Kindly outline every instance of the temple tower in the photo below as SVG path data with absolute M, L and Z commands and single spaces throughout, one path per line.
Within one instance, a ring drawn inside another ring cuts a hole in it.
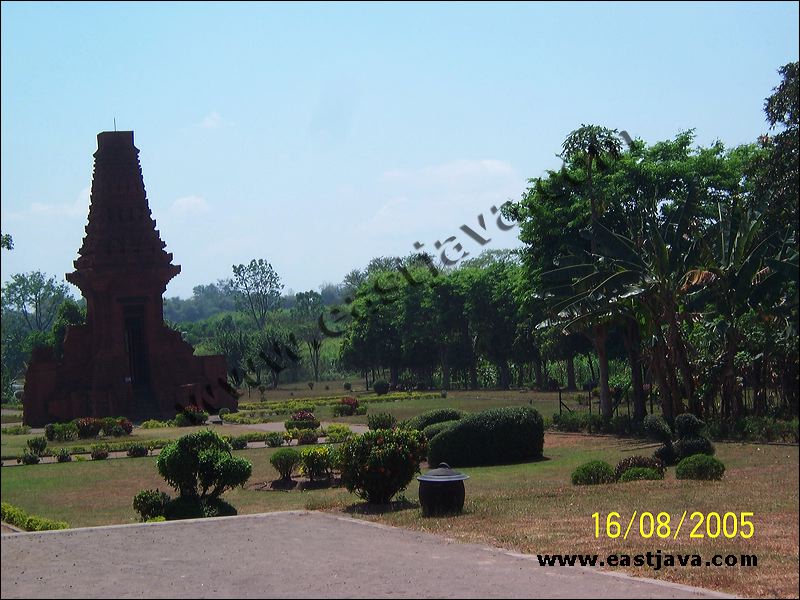
M 38 351 L 33 355 L 26 377 L 24 408 L 26 424 L 33 426 L 85 416 L 126 416 L 132 419 L 171 418 L 183 406 L 193 404 L 213 413 L 224 407 L 235 409 L 237 404 L 235 393 L 227 384 L 225 359 L 221 356 L 195 357 L 191 346 L 163 323 L 163 296 L 167 283 L 180 272 L 180 267 L 172 264 L 172 254 L 166 252 L 149 208 L 132 131 L 99 133 L 86 234 L 72 273 L 66 275 L 67 280 L 79 288 L 87 303 L 86 325 L 68 328 L 63 357 L 59 362 L 49 351 Z

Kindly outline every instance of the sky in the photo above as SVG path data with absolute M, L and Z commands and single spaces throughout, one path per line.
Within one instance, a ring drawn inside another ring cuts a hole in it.
M 166 296 L 190 297 L 194 286 L 232 277 L 232 266 L 261 257 L 272 264 L 288 292 L 316 289 L 379 256 L 407 256 L 417 244 L 436 254 L 435 244 L 454 236 L 473 257 L 483 249 L 518 247 L 516 231 L 499 228 L 491 208 L 522 195 L 529 179 L 561 165 L 558 155 L 564 138 L 583 123 L 619 129 L 652 144 L 694 127 L 699 146 L 721 140 L 727 147 L 752 142 L 767 130 L 763 102 L 779 82 L 778 67 L 798 59 L 798 4 L 794 2 L 680 3 L 241 3 L 231 2 L 59 3 L 3 1 L 0 7 L 0 189 L 2 232 L 13 235 L 14 250 L 2 252 L 2 280 L 37 269 L 60 279 L 71 270 L 84 234 L 97 132 L 133 129 L 150 207 L 164 242 L 183 272 L 169 283 Z M 462 224 L 481 234 L 483 245 L 463 233 Z

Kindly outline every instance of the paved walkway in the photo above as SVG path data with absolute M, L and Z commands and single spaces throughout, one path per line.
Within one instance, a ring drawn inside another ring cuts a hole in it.
M 469 544 L 463 544 L 435 536 L 324 513 L 299 511 L 175 522 L 89 528 L 2 536 L 1 566 L 2 598 L 343 598 L 435 597 L 440 598 L 687 598 L 731 597 L 695 588 L 623 576 L 580 567 L 540 567 L 534 558 Z

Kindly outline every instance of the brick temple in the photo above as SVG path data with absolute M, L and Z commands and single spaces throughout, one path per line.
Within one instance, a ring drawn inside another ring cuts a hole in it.
M 50 349 L 39 349 L 33 354 L 27 371 L 24 395 L 24 423 L 35 427 L 85 416 L 125 416 L 133 420 L 172 418 L 184 406 L 193 404 L 213 413 L 224 407 L 235 410 L 237 402 L 234 390 L 228 385 L 226 364 L 224 356 L 194 356 L 192 347 L 163 322 L 163 296 L 168 282 L 180 272 L 180 266 L 172 264 L 172 254 L 167 253 L 150 211 L 132 131 L 98 133 L 88 223 L 74 271 L 65 278 L 79 288 L 87 303 L 87 319 L 84 325 L 68 328 L 62 358 L 58 360 Z

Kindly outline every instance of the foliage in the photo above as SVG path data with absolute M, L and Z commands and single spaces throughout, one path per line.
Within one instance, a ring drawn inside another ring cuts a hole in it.
M 648 438 L 665 444 L 670 442 L 672 438 L 672 433 L 669 426 L 662 416 L 655 415 L 648 415 L 643 422 L 642 430 Z
M 218 411 L 218 415 L 221 421 L 224 421 L 224 417 L 229 414 L 231 412 L 229 408 L 225 407 L 223 407 Z
M 27 440 L 26 445 L 30 452 L 38 456 L 43 456 L 45 452 L 47 445 L 47 441 L 46 437 L 35 437 Z
M 639 467 L 633 467 L 626 470 L 619 478 L 619 482 L 626 482 L 642 480 L 660 480 L 664 478 L 663 472 L 662 472 L 655 468 Z
M 359 407 L 359 400 L 354 397 L 348 396 L 342 398 L 339 404 L 333 406 L 333 416 L 350 416 L 356 414 Z
M 83 418 L 79 418 L 74 421 L 78 431 L 78 437 L 81 439 L 92 439 L 97 437 L 102 429 L 102 420 L 92 417 L 85 417 Z
M 556 430 L 568 432 L 579 432 L 598 433 L 604 431 L 604 422 L 601 415 L 575 411 L 573 412 L 554 413 L 552 419 L 552 425 Z
M 654 459 L 659 461 L 666 466 L 672 466 L 676 464 L 678 460 L 678 456 L 674 445 L 672 441 L 667 441 L 654 452 L 653 457 Z
M 249 315 L 258 329 L 264 329 L 267 313 L 277 307 L 280 299 L 280 293 L 283 288 L 279 277 L 270 264 L 263 259 L 252 259 L 248 265 L 241 264 L 233 266 L 233 278 L 231 282 L 231 289 L 233 293 L 238 307 Z
M 29 426 L 23 425 L 12 425 L 14 426 L 3 427 L 1 431 L 5 435 L 26 435 L 30 433 L 31 429 Z
M 182 437 L 163 448 L 156 461 L 159 473 L 171 486 L 177 490 L 182 498 L 203 500 L 217 498 L 228 489 L 243 485 L 251 475 L 252 469 L 251 463 L 244 459 L 232 456 L 230 445 L 212 430 L 203 430 Z
M 330 443 L 340 443 L 345 441 L 354 435 L 353 431 L 348 426 L 334 423 L 327 427 L 326 433 L 327 435 L 327 441 Z
M 466 416 L 452 427 L 440 433 L 431 440 L 428 460 L 429 464 L 438 464 L 444 462 L 452 466 L 490 465 L 541 459 L 544 440 L 544 425 L 540 414 L 530 407 L 518 406 L 484 411 Z
M 334 452 L 332 447 L 326 445 L 316 446 L 316 447 L 303 449 L 300 453 L 300 472 L 312 481 L 323 479 L 329 479 L 332 475 Z
M 55 455 L 58 463 L 67 462 L 72 462 L 72 457 L 69 450 L 66 448 L 60 448 Z
M 665 469 L 665 468 L 662 462 L 654 458 L 636 455 L 634 456 L 626 457 L 618 462 L 614 470 L 615 475 L 615 479 L 619 480 L 628 469 L 637 468 L 644 468 L 653 469 L 659 472 L 662 479 Z
M 397 422 L 396 418 L 391 413 L 377 413 L 368 416 L 368 426 L 370 430 L 387 429 L 391 429 L 395 427 Z
M 209 416 L 209 414 L 196 405 L 190 404 L 183 407 L 180 413 L 176 414 L 176 423 L 180 426 L 196 426 L 205 424 Z M 177 418 L 182 417 L 180 420 Z
M 27 450 L 25 450 L 21 457 L 17 458 L 17 463 L 21 463 L 25 465 L 32 465 L 40 463 L 40 456 Z
M 166 428 L 171 426 L 169 422 L 154 419 L 143 421 L 140 427 L 143 429 Z
M 683 479 L 712 480 L 719 480 L 723 477 L 725 470 L 724 464 L 719 460 L 711 456 L 704 454 L 696 454 L 682 459 L 678 464 L 676 468 L 676 479 Z
M 428 426 L 423 429 L 423 434 L 430 444 L 433 437 L 457 424 L 459 420 L 453 420 L 451 421 L 445 421 L 433 424 Z
M 403 422 L 400 426 L 407 429 L 422 431 L 427 427 L 436 423 L 447 421 L 459 420 L 467 414 L 465 411 L 451 408 L 445 408 L 441 409 L 436 409 L 422 413 Z
M 108 445 L 104 444 L 95 444 L 91 446 L 91 450 L 90 454 L 92 460 L 106 460 L 109 456 L 109 449 Z
M 376 394 L 380 396 L 388 393 L 390 388 L 389 383 L 384 380 L 378 380 L 373 383 L 373 389 Z
M 351 391 L 352 389 L 352 384 L 349 382 L 344 382 L 343 386 L 346 392 L 347 391 Z
M 45 426 L 45 436 L 48 441 L 69 441 L 79 437 L 79 431 L 75 422 L 69 422 L 67 423 L 50 423 Z
M 299 465 L 301 458 L 301 454 L 296 450 L 292 448 L 282 448 L 274 453 L 270 458 L 271 465 L 277 470 L 280 475 L 282 480 L 287 481 L 291 479 L 291 475 L 294 469 Z
M 18 507 L 5 502 L 1 502 L 0 507 L 2 521 L 26 531 L 41 531 L 63 529 L 69 528 L 68 523 L 61 521 L 55 521 L 39 517 L 28 515 L 25 511 Z
M 130 446 L 127 451 L 127 456 L 133 458 L 143 457 L 148 456 L 149 452 L 149 448 L 143 444 L 137 443 Z
M 320 426 L 320 422 L 311 411 L 303 410 L 292 414 L 292 418 L 284 422 L 286 430 L 295 429 L 315 429 Z
M 145 522 L 158 517 L 164 517 L 167 506 L 171 499 L 169 495 L 157 489 L 143 490 L 136 494 L 133 500 L 133 508 L 140 515 L 141 521 Z
M 280 447 L 283 443 L 283 437 L 281 433 L 277 432 L 268 432 L 264 441 L 267 446 L 272 448 L 276 447 Z
M 47 277 L 43 272 L 34 271 L 29 273 L 12 275 L 10 281 L 3 286 L 3 302 L 21 314 L 30 331 L 46 332 L 50 327 L 56 315 L 58 308 L 69 295 L 69 289 L 66 284 L 58 282 L 55 277 Z
M 318 430 L 314 429 L 298 429 L 293 437 L 297 440 L 298 445 L 316 444 L 319 438 Z
M 340 448 L 339 455 L 342 481 L 348 490 L 371 503 L 387 504 L 395 494 L 405 489 L 419 469 L 419 464 L 424 460 L 427 448 L 426 441 L 419 431 L 396 429 L 370 431 L 346 441 Z
M 690 413 L 684 413 L 677 416 L 675 420 L 675 430 L 678 438 L 699 436 L 705 426 L 704 422 L 699 419 L 694 415 Z
M 580 466 L 572 473 L 571 480 L 573 485 L 592 485 L 612 483 L 616 480 L 614 470 L 608 463 L 598 460 L 590 461 Z
M 715 448 L 713 444 L 708 438 L 701 436 L 688 436 L 680 439 L 674 445 L 676 455 L 679 460 L 697 454 L 715 455 Z

